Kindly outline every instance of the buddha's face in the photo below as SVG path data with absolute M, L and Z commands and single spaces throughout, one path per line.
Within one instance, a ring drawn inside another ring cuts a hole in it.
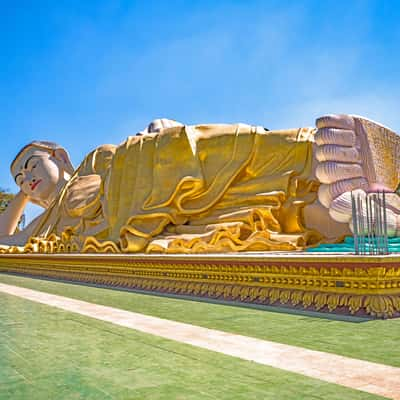
M 59 186 L 59 182 L 63 179 L 63 172 L 55 158 L 48 152 L 34 147 L 30 147 L 23 153 L 13 165 L 12 172 L 16 183 L 25 194 L 34 202 L 41 204 L 48 204 L 54 197 L 57 192 Z

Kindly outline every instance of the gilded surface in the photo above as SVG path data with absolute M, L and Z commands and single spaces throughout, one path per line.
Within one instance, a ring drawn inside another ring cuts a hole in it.
M 312 162 L 312 129 L 277 131 L 267 131 L 262 128 L 239 124 L 235 125 L 203 125 L 168 128 L 159 133 L 131 137 L 119 146 L 104 146 L 89 154 L 42 217 L 31 238 L 25 246 L 8 249 L 9 252 L 159 252 L 184 253 L 277 250 L 293 250 L 317 243 L 322 237 L 317 231 L 305 227 L 302 211 L 305 205 L 315 200 L 318 183 L 310 179 Z
M 227 256 L 218 258 L 208 257 L 194 259 L 167 257 L 162 258 L 133 256 L 108 256 L 101 258 L 94 256 L 57 256 L 1 255 L 0 260 L 0 272 L 22 273 L 36 276 L 85 282 L 104 285 L 175 294 L 271 305 L 281 305 L 333 312 L 343 312 L 353 314 L 365 314 L 381 318 L 393 317 L 400 315 L 400 262 L 398 257 L 362 257 L 322 257 L 318 262 L 314 256 L 294 257 L 231 257 Z

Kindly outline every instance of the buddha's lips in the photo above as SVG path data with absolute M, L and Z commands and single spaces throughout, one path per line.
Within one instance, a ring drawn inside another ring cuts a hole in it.
M 40 179 L 34 183 L 33 184 L 31 187 L 32 192 L 34 189 L 35 191 L 35 189 L 40 182 L 41 184 L 42 180 Z

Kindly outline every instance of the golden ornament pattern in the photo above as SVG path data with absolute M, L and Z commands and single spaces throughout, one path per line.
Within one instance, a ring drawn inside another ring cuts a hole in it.
M 294 256 L 290 255 L 272 256 L 262 253 L 251 256 L 215 256 L 211 255 L 200 256 L 104 255 L 62 255 L 14 254 L 0 255 L 0 272 L 21 274 L 25 275 L 151 292 L 207 298 L 223 301 L 229 301 L 267 305 L 276 305 L 321 311 L 372 316 L 378 318 L 392 318 L 400 315 L 400 258 L 393 256 L 382 257 L 376 256 L 355 257 L 351 256 L 320 256 L 312 255 Z

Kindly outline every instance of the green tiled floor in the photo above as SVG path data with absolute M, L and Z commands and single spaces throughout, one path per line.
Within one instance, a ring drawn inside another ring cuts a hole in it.
M 378 399 L 379 397 L 278 370 L 152 336 L 21 299 L 10 295 L 0 294 L 0 399 L 167 399 L 366 399 Z M 129 303 L 133 311 L 138 311 L 139 298 L 157 301 L 174 302 L 173 313 L 178 314 L 178 304 L 183 310 L 193 306 L 196 313 L 200 311 L 197 306 L 213 308 L 211 315 L 203 315 L 203 320 L 218 320 L 217 314 L 220 309 L 220 320 L 229 320 L 236 325 L 244 320 L 235 318 L 235 312 L 244 313 L 241 318 L 254 312 L 263 314 L 266 322 L 272 313 L 174 300 L 106 290 L 61 284 L 0 275 L 0 282 L 14 284 L 19 283 L 41 291 L 46 284 L 48 290 L 57 288 L 66 296 L 71 295 L 71 290 L 82 291 L 94 300 L 101 295 L 102 303 L 122 301 L 125 309 Z M 168 306 L 164 303 L 159 313 Z M 319 320 L 330 325 L 329 321 Z M 361 324 L 349 324 L 356 327 Z
M 54 282 L 0 274 L 0 282 L 16 285 L 74 298 L 127 310 L 206 327 L 278 342 L 342 355 L 384 364 L 400 367 L 400 318 L 389 320 L 372 320 L 358 323 L 282 313 L 238 307 L 226 306 L 201 302 L 181 300 L 91 287 Z

